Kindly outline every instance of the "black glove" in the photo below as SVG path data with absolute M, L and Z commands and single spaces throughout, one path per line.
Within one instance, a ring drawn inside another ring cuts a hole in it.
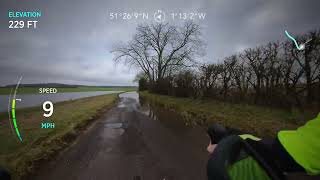
M 215 124 L 217 123 L 214 124 L 210 126 L 209 127 L 207 131 L 208 134 L 211 140 L 211 143 L 214 144 L 218 144 L 220 140 L 227 136 L 228 136 L 228 132 L 226 128 L 223 126 L 219 124 Z
M 11 177 L 9 173 L 5 170 L 1 168 L 0 169 L 0 179 L 3 180 L 11 180 Z

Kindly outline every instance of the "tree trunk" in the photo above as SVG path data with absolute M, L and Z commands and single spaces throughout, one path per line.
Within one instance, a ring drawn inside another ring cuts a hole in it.
M 254 103 L 257 104 L 258 104 L 259 98 L 260 98 L 261 84 L 261 80 L 260 76 L 257 76 L 257 84 L 255 90 L 256 91 L 255 96 Z
M 305 73 L 306 81 L 307 85 L 306 83 L 306 88 L 307 92 L 306 101 L 308 104 L 308 105 L 312 103 L 313 99 L 312 82 L 311 72 L 310 61 L 308 56 L 305 56 Z

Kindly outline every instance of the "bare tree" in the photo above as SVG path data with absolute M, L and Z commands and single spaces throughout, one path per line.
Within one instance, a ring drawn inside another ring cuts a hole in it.
M 310 39 L 311 40 L 306 46 L 304 51 L 299 51 L 295 48 L 291 48 L 293 49 L 292 54 L 293 57 L 298 63 L 302 69 L 304 74 L 304 80 L 306 84 L 306 87 L 305 87 L 307 95 L 306 96 L 306 100 L 309 104 L 310 103 L 312 102 L 314 98 L 313 85 L 317 79 L 317 76 L 319 72 L 319 65 L 317 65 L 317 56 L 319 56 L 319 54 L 320 40 L 319 42 L 320 32 L 318 31 L 313 31 L 306 35 L 298 37 L 298 41 L 304 42 Z
M 313 89 L 309 91 L 312 91 L 312 96 L 310 97 L 308 97 L 310 102 L 313 100 L 314 96 L 318 96 L 318 104 L 320 107 L 320 30 L 316 31 L 314 31 L 309 33 L 309 39 L 313 39 L 311 41 L 311 46 L 308 47 L 313 49 L 311 50 L 310 55 L 310 59 L 311 63 L 310 67 L 311 71 L 310 75 L 311 83 L 312 84 L 309 88 Z M 315 85 L 318 84 L 318 86 Z M 318 89 L 318 90 L 315 89 L 319 88 Z M 314 93 L 317 92 L 319 93 Z
M 200 68 L 200 74 L 201 72 L 200 79 L 200 85 L 204 92 L 204 96 L 209 96 L 213 94 L 214 92 L 213 93 L 214 86 L 217 86 L 217 81 L 222 71 L 222 65 L 218 64 L 211 64 L 209 65 L 202 65 Z
M 270 96 L 272 96 L 275 87 L 278 82 L 279 76 L 281 76 L 279 73 L 278 69 L 279 65 L 278 56 L 279 44 L 277 43 L 269 43 L 264 47 L 263 48 L 263 61 L 265 61 L 265 66 L 264 79 L 265 95 Z
M 244 60 L 239 58 L 240 57 L 235 55 L 236 60 L 236 64 L 235 64 L 233 69 L 232 70 L 232 77 L 234 80 L 235 85 L 237 90 L 236 91 L 239 96 L 240 100 L 243 100 L 245 95 L 246 95 L 250 85 L 249 81 L 252 79 L 252 72 Z
M 112 51 L 115 55 L 114 61 L 118 62 L 122 61 L 127 64 L 132 65 L 142 70 L 148 77 L 151 82 L 156 82 L 169 75 L 178 68 L 183 67 L 187 67 L 193 65 L 197 56 L 202 55 L 203 44 L 201 37 L 200 27 L 196 24 L 192 22 L 186 22 L 183 26 L 179 27 L 161 23 L 148 25 L 140 25 L 137 27 L 137 31 L 132 40 L 126 44 L 121 44 L 114 47 Z
M 241 58 L 247 62 L 254 73 L 255 76 L 249 81 L 250 83 L 253 87 L 255 91 L 255 100 L 254 98 L 255 103 L 257 103 L 260 97 L 261 93 L 261 87 L 265 71 L 265 62 L 263 58 L 262 57 L 262 48 L 260 47 L 259 47 L 252 49 L 252 48 L 245 50 L 243 54 L 240 55 Z
M 301 78 L 304 72 L 303 70 L 295 59 L 296 55 L 293 54 L 296 53 L 296 52 L 291 42 L 287 41 L 282 44 L 283 49 L 282 62 L 283 83 L 285 96 L 288 100 L 293 99 L 295 99 L 295 103 L 299 105 L 301 105 L 299 98 L 297 89 L 297 85 L 300 81 L 301 83 Z
M 223 99 L 226 99 L 229 91 L 229 89 L 232 85 L 231 81 L 232 79 L 232 74 L 234 70 L 236 63 L 237 59 L 235 55 L 225 58 L 225 59 L 223 63 L 221 74 L 222 85 L 222 89 Z

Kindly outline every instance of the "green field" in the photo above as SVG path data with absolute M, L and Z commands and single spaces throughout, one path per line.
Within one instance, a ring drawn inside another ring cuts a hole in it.
M 279 130 L 286 129 L 294 129 L 303 124 L 308 120 L 313 118 L 317 115 L 313 113 L 301 113 L 297 111 L 293 112 L 289 112 L 284 110 L 251 105 L 243 104 L 235 104 L 212 100 L 205 100 L 186 98 L 182 98 L 153 94 L 146 92 L 140 92 L 140 96 L 146 101 L 150 102 L 151 104 L 165 108 L 165 109 L 174 111 L 183 116 L 188 123 L 194 123 L 206 126 L 215 122 L 223 124 L 223 125 L 241 130 L 245 132 L 252 133 L 261 137 L 274 137 Z
M 82 87 L 66 88 L 57 88 L 58 92 L 58 93 L 73 92 L 82 92 L 99 91 L 134 91 L 138 89 L 135 87 L 92 87 L 80 86 Z M 21 94 L 38 94 L 39 92 L 39 87 L 21 87 L 18 89 L 18 93 Z M 3 95 L 10 94 L 11 88 L 5 87 L 0 87 L 0 95 Z
M 117 94 L 111 94 L 107 95 L 104 95 L 57 103 L 55 105 L 54 114 L 48 119 L 56 124 L 54 129 L 40 129 L 40 123 L 44 120 L 43 113 L 40 107 L 17 110 L 17 119 L 19 128 L 23 139 L 23 143 L 20 143 L 15 134 L 11 130 L 9 121 L 6 113 L 0 114 L 0 140 L 1 144 L 0 149 L 0 165 L 8 168 L 14 176 L 15 180 L 29 172 L 32 172 L 35 164 L 40 161 L 48 159 L 57 152 L 68 145 L 77 135 L 87 124 L 95 119 L 104 111 L 112 107 L 118 96 Z

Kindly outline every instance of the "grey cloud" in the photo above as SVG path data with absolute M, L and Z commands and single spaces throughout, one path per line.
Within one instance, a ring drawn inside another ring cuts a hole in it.
M 109 21 L 109 12 L 139 11 L 151 13 L 159 9 L 169 12 L 182 12 L 201 11 L 206 13 L 206 20 L 199 22 L 203 30 L 203 35 L 207 45 L 207 54 L 203 59 L 211 62 L 240 51 L 246 48 L 264 44 L 270 41 L 285 39 L 283 32 L 285 28 L 295 34 L 304 33 L 310 30 L 320 28 L 320 13 L 318 9 L 320 2 L 316 0 L 270 0 L 266 1 L 260 0 L 238 0 L 234 1 L 228 0 L 202 0 L 198 1 L 190 0 L 166 0 L 158 1 L 142 0 L 138 1 L 98 0 L 86 1 L 88 0 L 66 1 L 62 0 L 50 1 L 37 0 L 29 1 L 10 0 L 0 2 L 0 78 L 0 85 L 9 84 L 16 81 L 17 75 L 24 74 L 24 83 L 41 82 L 51 82 L 98 85 L 131 85 L 135 74 L 137 70 L 133 69 L 129 70 L 127 66 L 119 64 L 115 65 L 112 60 L 111 48 L 116 42 L 130 40 L 137 25 L 144 21 Z M 7 14 L 8 10 L 41 10 L 43 14 L 37 30 L 15 31 L 10 31 L 7 26 L 8 22 Z M 173 22 L 178 24 L 182 22 Z

